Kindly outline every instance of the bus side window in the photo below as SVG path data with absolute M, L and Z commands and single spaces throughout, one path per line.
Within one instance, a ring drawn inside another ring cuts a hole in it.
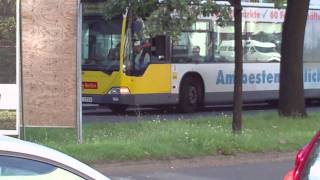
M 151 54 L 151 61 L 162 62 L 166 61 L 166 46 L 165 48 L 166 41 L 166 37 L 164 36 L 157 36 L 152 39 Z
M 191 62 L 191 58 L 189 56 L 191 52 L 192 48 L 191 49 L 192 45 L 190 41 L 189 34 L 191 33 L 184 32 L 183 33 L 182 32 L 178 38 L 179 39 L 172 40 L 172 51 L 171 49 L 172 62 L 177 63 L 187 63 Z

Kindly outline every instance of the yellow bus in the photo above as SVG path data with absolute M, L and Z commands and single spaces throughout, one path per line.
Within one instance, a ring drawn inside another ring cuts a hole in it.
M 82 63 L 83 93 L 82 102 L 97 104 L 110 107 L 111 111 L 118 112 L 125 111 L 127 107 L 132 106 L 166 107 L 171 105 L 178 106 L 181 112 L 193 112 L 204 105 L 213 104 L 231 103 L 233 98 L 234 70 L 234 49 L 230 42 L 234 42 L 234 32 L 232 23 L 222 27 L 218 27 L 214 17 L 199 17 L 196 23 L 182 32 L 177 39 L 164 36 L 149 37 L 143 33 L 145 25 L 141 19 L 134 19 L 126 14 L 106 19 L 99 9 L 99 4 L 83 3 L 82 44 Z M 244 67 L 243 82 L 243 102 L 272 101 L 278 98 L 280 49 L 282 23 L 284 18 L 284 10 L 273 8 L 269 6 L 246 3 L 243 12 Z M 314 38 L 318 37 L 316 29 L 320 28 L 320 13 L 318 9 L 310 9 L 306 31 L 304 57 L 304 78 L 306 93 L 306 98 L 320 97 L 320 60 L 319 43 L 315 43 Z

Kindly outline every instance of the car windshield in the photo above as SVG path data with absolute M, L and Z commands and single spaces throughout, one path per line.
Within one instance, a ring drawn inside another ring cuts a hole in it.
M 275 48 L 273 47 L 267 47 L 255 46 L 255 49 L 260 52 L 265 53 L 269 53 L 276 52 Z
M 90 16 L 84 18 L 83 24 L 82 43 L 82 65 L 83 69 L 100 70 L 104 69 L 107 71 L 114 71 L 119 69 L 120 49 L 120 44 L 121 22 L 121 18 L 115 18 L 111 20 L 106 20 L 99 16 Z

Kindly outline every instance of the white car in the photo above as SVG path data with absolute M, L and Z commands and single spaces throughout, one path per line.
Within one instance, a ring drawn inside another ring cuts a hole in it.
M 274 43 L 268 42 L 262 42 L 254 40 L 243 40 L 244 54 L 243 52 L 244 61 L 247 62 L 280 62 L 280 53 L 276 51 L 276 46 Z M 227 40 L 221 42 L 219 50 L 220 56 L 227 61 L 234 61 L 235 52 L 234 51 L 234 40 Z
M 110 180 L 106 177 L 104 175 L 75 159 L 62 153 L 44 146 L 10 137 L 0 135 L 0 180 L 11 180 L 15 179 L 24 180 L 38 180 L 42 179 L 49 180 L 76 180 L 80 179 L 93 180 Z

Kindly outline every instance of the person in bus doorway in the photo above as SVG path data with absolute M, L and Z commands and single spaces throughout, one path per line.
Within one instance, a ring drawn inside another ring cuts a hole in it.
M 107 57 L 109 61 L 119 61 L 120 57 L 120 43 L 118 43 L 115 48 L 110 49 L 108 53 Z
M 192 50 L 192 55 L 191 59 L 192 57 L 192 62 L 198 63 L 203 62 L 203 58 L 204 57 L 200 56 L 200 47 L 198 46 L 194 46 Z
M 134 55 L 134 66 L 135 70 L 142 70 L 147 67 L 147 66 L 150 62 L 150 55 L 146 50 L 145 52 L 140 41 L 136 41 L 135 40 L 133 49 Z

